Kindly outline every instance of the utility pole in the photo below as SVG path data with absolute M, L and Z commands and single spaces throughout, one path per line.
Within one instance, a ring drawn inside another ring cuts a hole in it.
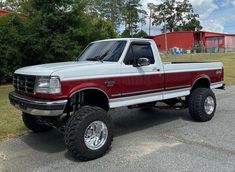
M 152 16 L 154 5 L 153 3 L 148 3 L 147 5 L 150 11 L 149 22 L 149 36 L 151 36 L 151 30 L 152 20 Z
M 164 14 L 164 27 L 165 41 L 165 49 L 167 53 L 168 50 L 168 45 L 167 34 L 166 21 L 166 17 L 164 12 L 163 16 Z
M 128 25 L 129 23 L 129 33 L 130 37 L 133 37 L 132 24 L 132 15 L 131 11 L 132 9 L 132 5 L 130 1 L 128 3 L 128 16 L 129 20 L 128 18 L 129 22 Z
M 152 20 L 151 22 L 152 16 L 152 11 L 150 7 L 150 11 L 149 24 L 149 36 L 151 36 L 151 26 Z

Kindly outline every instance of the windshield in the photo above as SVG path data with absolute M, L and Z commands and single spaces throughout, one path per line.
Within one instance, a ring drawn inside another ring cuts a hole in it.
M 118 62 L 125 47 L 126 43 L 126 41 L 104 41 L 102 42 L 98 42 L 89 44 L 88 46 L 79 57 L 79 61 L 101 61 Z

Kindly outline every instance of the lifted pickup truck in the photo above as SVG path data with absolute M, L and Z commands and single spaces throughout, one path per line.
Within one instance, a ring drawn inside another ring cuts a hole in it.
M 52 128 L 57 128 L 64 131 L 65 143 L 68 149 L 76 159 L 85 160 L 95 159 L 104 155 L 111 145 L 113 135 L 111 115 L 108 113 L 109 109 L 121 107 L 138 108 L 154 108 L 158 104 L 163 104 L 167 107 L 181 106 L 181 108 L 189 108 L 189 112 L 192 118 L 202 122 L 211 120 L 214 115 L 216 108 L 216 98 L 211 88 L 218 88 L 222 89 L 224 85 L 223 79 L 224 75 L 223 64 L 219 62 L 198 63 L 194 62 L 188 63 L 184 62 L 180 63 L 162 63 L 159 53 L 154 41 L 149 39 L 129 39 L 112 39 L 93 42 L 88 45 L 77 60 L 69 62 L 46 64 L 26 67 L 16 70 L 13 78 L 13 82 L 15 90 L 9 94 L 9 99 L 12 104 L 23 112 L 22 116 L 25 124 L 29 129 L 35 132 L 42 132 L 50 130 Z

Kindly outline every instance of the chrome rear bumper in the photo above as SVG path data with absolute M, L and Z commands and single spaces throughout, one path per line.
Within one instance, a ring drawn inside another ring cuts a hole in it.
M 15 92 L 11 92 L 10 94 L 9 92 L 9 99 L 11 104 L 20 110 L 24 112 L 32 115 L 41 116 L 58 116 L 62 114 L 63 114 L 65 107 L 67 103 L 67 100 L 58 100 L 54 101 L 44 100 L 38 100 L 24 96 L 20 95 Z

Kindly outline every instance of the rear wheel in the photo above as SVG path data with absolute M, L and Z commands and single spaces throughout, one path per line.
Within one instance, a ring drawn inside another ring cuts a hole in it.
M 214 94 L 212 90 L 208 88 L 195 88 L 197 89 L 193 90 L 190 96 L 189 101 L 189 111 L 191 116 L 194 120 L 203 122 L 208 121 L 212 119 L 216 110 L 216 99 Z
M 49 131 L 49 130 L 53 128 L 45 125 L 40 124 L 37 120 L 37 117 L 26 113 L 23 113 L 22 116 L 23 121 L 26 127 L 36 133 Z
M 95 159 L 100 157 L 104 155 L 107 151 L 111 145 L 112 139 L 112 123 L 111 116 L 102 109 L 98 107 L 85 106 L 80 109 L 72 116 L 71 116 L 66 125 L 65 130 L 65 143 L 68 149 L 76 159 L 84 161 Z

